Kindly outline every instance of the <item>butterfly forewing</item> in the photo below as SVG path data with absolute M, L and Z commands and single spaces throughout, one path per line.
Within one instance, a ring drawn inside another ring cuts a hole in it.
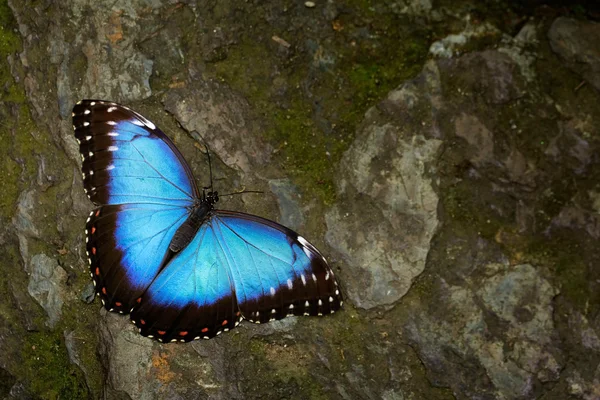
M 73 123 L 76 137 L 79 142 L 85 191 L 93 202 L 99 205 L 147 202 L 188 205 L 197 197 L 197 190 L 190 171 L 182 156 L 165 134 L 142 116 L 124 107 L 109 102 L 85 100 L 75 106 L 73 110 Z

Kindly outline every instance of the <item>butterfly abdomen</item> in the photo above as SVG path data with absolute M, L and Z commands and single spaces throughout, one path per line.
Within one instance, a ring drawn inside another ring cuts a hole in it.
M 177 230 L 170 243 L 169 248 L 173 253 L 178 253 L 188 245 L 197 233 L 200 227 L 205 221 L 209 213 L 213 207 L 212 203 L 204 201 L 196 205 L 186 220 Z

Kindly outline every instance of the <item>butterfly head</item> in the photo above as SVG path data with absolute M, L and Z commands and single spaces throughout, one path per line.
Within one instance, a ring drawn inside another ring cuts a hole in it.
M 219 201 L 219 196 L 217 191 L 207 191 L 207 189 L 204 189 L 202 198 L 201 203 L 206 204 L 211 208 L 215 204 Z

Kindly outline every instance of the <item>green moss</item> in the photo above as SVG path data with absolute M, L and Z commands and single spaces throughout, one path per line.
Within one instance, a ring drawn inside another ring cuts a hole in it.
M 256 339 L 244 342 L 244 348 L 249 350 L 250 358 L 246 361 L 251 362 L 252 374 L 252 379 L 244 380 L 246 387 L 243 391 L 248 398 L 274 398 L 272 397 L 291 399 L 324 399 L 329 398 L 320 383 L 316 381 L 313 375 L 309 373 L 311 359 L 306 356 L 306 349 L 302 349 L 295 345 L 288 346 L 275 343 L 269 343 Z
M 88 399 L 90 395 L 80 370 L 69 361 L 62 336 L 59 332 L 39 332 L 28 334 L 25 339 L 22 351 L 23 357 L 23 373 L 31 384 L 30 390 L 44 399 Z
M 6 0 L 0 0 L 0 54 L 6 55 L 15 52 L 20 49 L 20 38 L 13 32 L 17 27 L 16 22 Z
M 590 267 L 589 256 L 594 254 L 596 243 L 586 243 L 585 238 L 579 237 L 578 233 L 568 230 L 556 230 L 549 238 L 546 234 L 542 237 L 528 237 L 524 242 L 522 259 L 535 265 L 545 265 L 553 272 L 556 284 L 560 290 L 561 294 L 579 309 L 590 315 L 595 315 L 600 309 L 600 294 L 592 291 L 590 283 L 598 279 L 593 276 L 594 271 Z
M 449 218 L 454 230 L 462 232 L 475 232 L 482 237 L 492 240 L 501 228 L 506 228 L 511 226 L 514 220 L 511 215 L 500 216 L 489 204 L 497 203 L 502 200 L 500 195 L 491 191 L 486 185 L 477 186 L 477 183 L 464 180 L 447 188 L 441 193 L 440 200 Z
M 307 37 L 294 37 L 296 54 L 287 56 L 275 50 L 272 38 L 257 34 L 265 29 L 263 20 L 254 14 L 253 24 L 247 23 L 248 31 L 243 33 L 238 44 L 227 49 L 226 58 L 210 66 L 209 71 L 246 97 L 256 113 L 260 114 L 266 128 L 264 134 L 276 150 L 274 159 L 305 191 L 315 194 L 327 205 L 335 200 L 335 169 L 343 153 L 352 141 L 357 127 L 364 117 L 365 112 L 379 101 L 390 91 L 419 72 L 427 55 L 430 34 L 414 27 L 409 30 L 401 18 L 387 11 L 385 7 L 374 14 L 344 13 L 338 21 L 343 27 L 326 41 L 311 37 L 307 30 Z M 364 34 L 366 24 L 369 35 Z
M 0 101 L 7 102 L 24 102 L 24 93 L 22 89 L 14 83 L 7 60 L 8 55 L 15 55 L 21 48 L 21 44 L 20 37 L 14 32 L 17 28 L 16 22 L 6 0 L 0 0 L 0 89 Z

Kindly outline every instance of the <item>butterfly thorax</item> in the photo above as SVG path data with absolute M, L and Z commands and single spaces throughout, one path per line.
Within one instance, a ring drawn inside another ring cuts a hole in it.
M 218 200 L 218 192 L 210 192 L 204 195 L 202 199 L 198 199 L 191 208 L 188 218 L 184 222 L 177 230 L 170 243 L 169 248 L 172 252 L 177 253 L 186 247 L 194 237 L 203 223 L 207 220 L 210 215 L 210 212 L 214 209 L 214 205 Z

